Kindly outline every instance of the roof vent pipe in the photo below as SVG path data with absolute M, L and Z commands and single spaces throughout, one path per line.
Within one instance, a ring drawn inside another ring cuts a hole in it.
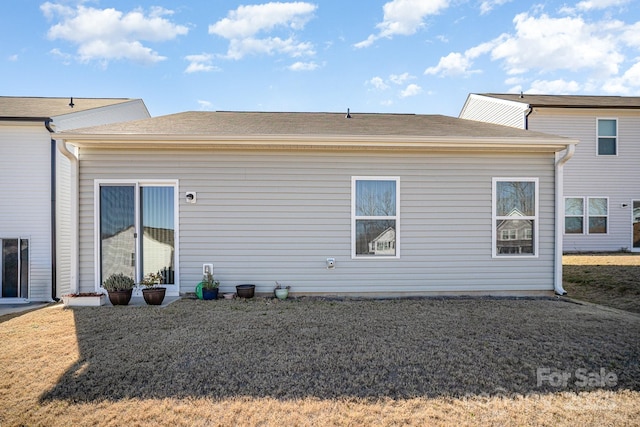
M 72 109 L 74 106 L 73 97 L 70 97 L 70 103 L 68 104 Z
M 345 117 L 346 118 L 348 119 L 351 118 L 350 111 L 349 107 L 347 110 L 347 113 Z

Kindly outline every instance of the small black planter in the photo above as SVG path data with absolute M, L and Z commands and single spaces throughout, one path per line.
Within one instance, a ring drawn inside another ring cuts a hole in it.
M 244 284 L 242 285 L 237 285 L 236 288 L 237 292 L 237 296 L 241 298 L 250 298 L 254 297 L 255 287 L 255 285 L 251 284 Z
M 214 300 L 218 298 L 218 288 L 209 289 L 207 288 L 203 288 L 202 291 L 203 300 Z

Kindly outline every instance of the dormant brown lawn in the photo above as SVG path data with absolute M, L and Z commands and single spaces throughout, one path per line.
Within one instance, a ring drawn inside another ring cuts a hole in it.
M 622 253 L 614 254 L 593 254 L 565 255 L 563 259 L 565 288 L 568 292 L 570 297 L 577 299 L 633 312 L 640 314 L 640 254 Z
M 633 425 L 640 417 L 640 316 L 629 313 L 557 299 L 459 299 L 339 300 L 305 298 L 283 302 L 258 298 L 248 301 L 211 301 L 183 300 L 161 309 L 154 307 L 107 307 L 66 309 L 56 306 L 0 320 L 0 426 L 62 425 L 203 425 L 496 425 Z

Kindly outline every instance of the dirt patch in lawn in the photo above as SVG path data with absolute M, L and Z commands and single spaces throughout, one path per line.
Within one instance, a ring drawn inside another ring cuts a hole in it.
M 563 260 L 563 273 L 564 285 L 569 297 L 624 310 L 640 313 L 640 255 L 624 253 L 610 254 L 564 255 Z
M 426 425 L 529 424 L 568 425 L 598 423 L 622 425 L 640 417 L 640 316 L 554 299 L 470 299 L 328 300 L 305 298 L 285 301 L 266 299 L 219 301 L 182 300 L 162 309 L 147 307 L 47 308 L 0 323 L 0 425 L 168 425 Z

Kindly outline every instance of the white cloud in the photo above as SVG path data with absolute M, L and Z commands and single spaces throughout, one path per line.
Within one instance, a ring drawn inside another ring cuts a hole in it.
M 312 71 L 318 68 L 318 64 L 314 62 L 302 62 L 298 61 L 288 67 L 289 70 L 294 71 Z
M 174 14 L 169 10 L 157 7 L 151 9 L 147 14 L 140 9 L 125 13 L 112 8 L 102 9 L 97 9 L 80 5 L 75 8 L 56 3 L 46 2 L 40 6 L 42 12 L 47 18 L 52 19 L 59 17 L 60 21 L 51 27 L 48 32 L 48 37 L 53 40 L 65 40 L 77 46 L 77 58 L 82 62 L 97 60 L 105 64 L 112 60 L 124 59 L 146 64 L 153 63 L 167 59 L 150 48 L 143 45 L 142 41 L 160 42 L 174 39 L 181 35 L 187 35 L 188 27 L 171 23 L 165 16 Z
M 591 69 L 604 75 L 617 74 L 619 65 L 625 59 L 619 52 L 615 37 L 610 33 L 613 28 L 621 24 L 614 22 L 587 23 L 580 17 L 552 18 L 544 14 L 539 17 L 534 17 L 522 12 L 514 18 L 516 33 L 502 38 L 491 51 L 492 60 L 503 60 L 508 74 L 521 74 L 533 69 L 542 71 Z
M 602 89 L 606 92 L 611 94 L 626 95 L 638 94 L 640 89 L 640 62 L 638 62 L 633 65 L 620 77 L 608 80 L 602 85 Z
M 306 42 L 297 42 L 293 36 L 283 39 L 279 37 L 269 37 L 263 38 L 255 37 L 260 33 L 269 33 L 278 29 L 283 29 L 289 32 L 302 30 L 308 21 L 312 19 L 317 6 L 311 3 L 301 2 L 284 3 L 278 2 L 271 2 L 260 5 L 241 6 L 229 12 L 227 17 L 209 26 L 208 32 L 229 40 L 229 45 L 227 57 L 234 59 L 239 59 L 248 54 L 269 54 L 280 53 L 292 56 L 311 55 L 315 54 L 312 43 Z
M 380 77 L 376 76 L 377 77 L 374 77 L 370 80 L 367 83 L 371 85 L 375 88 L 379 90 L 385 90 L 389 88 L 389 86 L 383 81 L 385 80 Z
M 49 53 L 60 60 L 61 60 L 64 65 L 68 65 L 70 64 L 72 59 L 72 55 L 63 52 L 56 48 L 55 48 L 49 51 Z
M 465 55 L 453 52 L 445 57 L 441 58 L 436 66 L 428 67 L 423 74 L 432 75 L 438 75 L 442 77 L 449 76 L 462 76 L 470 74 L 471 72 L 470 68 L 472 64 L 471 59 Z
M 406 82 L 407 80 L 414 79 L 415 77 L 406 72 L 405 73 L 398 75 L 393 74 L 389 76 L 389 80 L 393 83 L 395 84 L 400 85 Z
M 203 111 L 207 111 L 211 110 L 213 104 L 211 102 L 204 100 L 197 100 L 198 105 L 199 103 L 200 109 L 198 110 Z
M 220 71 L 220 68 L 215 66 L 212 64 L 213 58 L 213 54 L 202 53 L 204 54 L 189 55 L 184 58 L 190 62 L 184 72 L 186 73 L 203 72 Z
M 19 58 L 17 54 L 12 54 L 14 55 L 10 55 L 7 59 L 8 59 L 8 61 L 14 62 L 18 61 L 18 57 Z
M 624 5 L 630 2 L 630 0 L 584 0 L 586 1 L 581 1 L 577 3 L 576 8 L 579 10 L 584 10 L 586 11 L 596 9 L 605 9 L 611 7 Z
M 480 7 L 480 11 L 482 15 L 489 13 L 492 10 L 496 7 L 512 1 L 513 0 L 486 0 L 481 2 Z
M 543 94 L 548 93 L 564 95 L 577 93 L 581 91 L 582 89 L 579 83 L 575 81 L 568 81 L 560 79 L 556 80 L 536 80 L 531 83 L 530 88 L 527 93 Z
M 400 96 L 403 98 L 408 97 L 415 96 L 423 92 L 422 88 L 416 84 L 409 84 L 402 92 L 401 90 Z
M 620 70 L 626 62 L 626 48 L 638 49 L 640 45 L 640 22 L 629 26 L 620 21 L 605 18 L 599 21 L 587 21 L 581 16 L 556 18 L 543 14 L 531 17 L 527 12 L 514 16 L 514 32 L 503 34 L 489 41 L 473 47 L 463 53 L 453 52 L 441 58 L 437 64 L 426 69 L 425 74 L 444 76 L 465 76 L 480 70 L 473 70 L 474 60 L 483 55 L 489 55 L 492 61 L 499 61 L 507 74 L 512 77 L 529 76 L 533 74 L 549 75 L 555 73 L 582 73 L 582 83 L 562 77 L 557 79 L 547 77 L 536 81 L 535 86 L 538 91 L 545 90 L 554 93 L 573 93 L 578 90 L 584 91 L 602 89 L 603 82 L 610 81 L 609 88 L 617 87 L 616 91 L 621 91 L 620 86 L 632 87 L 634 83 L 632 79 L 618 78 Z M 525 81 L 508 79 L 505 83 L 519 87 L 525 85 Z
M 308 42 L 296 42 L 293 38 L 283 39 L 276 37 L 268 37 L 270 38 L 258 39 L 254 38 L 236 39 L 230 40 L 227 57 L 233 59 L 240 59 L 246 55 L 251 54 L 264 54 L 271 55 L 279 53 L 288 55 L 292 57 L 309 56 L 314 55 L 313 45 Z
M 428 16 L 438 14 L 449 6 L 450 0 L 393 0 L 383 5 L 383 21 L 377 24 L 378 33 L 369 35 L 367 39 L 353 45 L 357 48 L 362 48 L 370 46 L 377 40 L 381 38 L 391 38 L 396 35 L 412 35 L 425 26 L 424 19 Z

